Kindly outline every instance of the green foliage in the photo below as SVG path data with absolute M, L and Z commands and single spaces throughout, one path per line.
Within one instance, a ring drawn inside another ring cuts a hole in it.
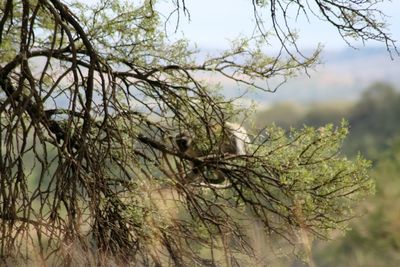
M 316 266 L 397 266 L 400 262 L 399 256 L 400 232 L 399 216 L 400 212 L 398 202 L 400 195 L 399 165 L 400 159 L 399 118 L 400 94 L 391 86 L 381 83 L 377 83 L 370 86 L 356 103 L 343 105 L 333 104 L 314 106 L 307 110 L 303 110 L 300 117 L 293 121 L 289 112 L 288 117 L 271 115 L 272 114 L 285 114 L 285 110 L 291 111 L 295 106 L 291 105 L 287 107 L 278 105 L 269 112 L 265 111 L 264 116 L 271 118 L 277 117 L 276 124 L 299 125 L 305 122 L 309 124 L 318 126 L 330 121 L 337 121 L 343 117 L 348 118 L 351 126 L 348 138 L 344 140 L 343 153 L 354 157 L 357 151 L 361 151 L 374 161 L 374 168 L 368 173 L 376 182 L 376 196 L 366 198 L 361 205 L 354 207 L 358 214 L 363 215 L 352 222 L 349 226 L 351 230 L 342 235 L 337 236 L 328 242 L 315 242 L 313 249 L 314 258 Z M 289 266 L 289 261 L 281 266 Z
M 397 202 L 400 196 L 400 138 L 396 138 L 391 144 L 391 148 L 382 154 L 370 175 L 376 179 L 376 195 L 364 203 L 362 207 L 366 214 L 362 217 L 353 222 L 351 226 L 352 230 L 344 237 L 328 244 L 322 249 L 316 249 L 316 258 L 318 262 L 318 266 L 364 266 L 369 267 L 397 266 L 400 262 L 399 254 L 400 252 L 400 207 Z
M 0 44 L 0 55 L 1 61 L 3 61 L 5 62 L 10 60 L 14 58 L 16 54 L 16 48 L 13 44 L 13 39 L 12 41 L 11 37 L 6 37 L 8 38 L 4 38 Z
M 384 30 L 380 20 L 371 15 L 381 14 L 371 7 L 376 0 L 359 1 L 354 6 L 346 3 L 316 2 L 317 6 L 304 6 L 298 1 L 251 1 L 257 28 L 255 34 L 233 40 L 231 48 L 199 61 L 186 40 L 167 38 L 163 28 L 169 17 L 159 12 L 155 1 L 121 1 L 101 0 L 90 6 L 81 2 L 65 4 L 61 0 L 17 1 L 1 1 L 0 36 L 1 40 L 0 97 L 0 260 L 2 264 L 17 258 L 30 259 L 34 251 L 42 266 L 51 258 L 50 265 L 112 265 L 106 259 L 114 259 L 116 265 L 165 266 L 203 266 L 244 265 L 249 260 L 255 261 L 247 225 L 256 222 L 260 229 L 257 235 L 296 243 L 298 232 L 307 231 L 317 237 L 327 237 L 332 230 L 342 230 L 353 216 L 352 205 L 373 191 L 373 184 L 367 173 L 369 162 L 359 156 L 349 161 L 339 150 L 348 131 L 344 121 L 339 128 L 329 124 L 321 128 L 304 127 L 287 130 L 274 126 L 260 132 L 248 146 L 249 154 L 219 153 L 218 145 L 224 141 L 224 124 L 244 119 L 247 111 L 238 110 L 233 100 L 228 100 L 218 92 L 218 85 L 207 83 L 198 78 L 211 74 L 254 89 L 269 91 L 275 90 L 259 83 L 277 77 L 283 82 L 303 70 L 314 66 L 318 59 L 320 46 L 306 58 L 296 45 L 298 35 L 287 20 L 288 9 L 298 6 L 306 14 L 318 14 L 338 29 L 342 36 L 384 41 L 389 51 L 395 43 Z M 173 136 L 186 131 L 198 136 L 196 147 L 202 155 L 190 155 L 179 150 Z M 271 16 L 273 29 L 265 32 L 260 10 Z M 184 0 L 171 2 L 178 14 L 188 14 Z M 265 53 L 275 37 L 279 46 L 275 54 Z M 224 184 L 209 183 L 209 175 L 223 177 Z M 84 252 L 85 257 L 75 257 L 71 247 L 76 247 Z M 327 19 L 326 12 L 334 16 Z
M 292 209 L 296 209 L 297 204 L 301 206 L 301 214 L 299 220 L 304 220 L 305 224 L 310 223 L 310 229 L 322 234 L 326 230 L 340 227 L 340 222 L 346 221 L 351 215 L 351 203 L 354 198 L 363 198 L 373 190 L 373 183 L 368 177 L 367 172 L 370 163 L 358 156 L 353 162 L 340 155 L 339 149 L 344 138 L 347 134 L 347 127 L 344 122 L 338 129 L 330 125 L 316 129 L 307 126 L 300 130 L 292 129 L 287 136 L 281 128 L 269 128 L 270 140 L 265 147 L 257 149 L 257 154 L 266 155 L 266 160 L 273 170 L 279 174 L 279 181 L 282 187 L 277 192 L 281 201 L 285 202 L 282 198 L 282 193 L 287 195 Z M 317 223 L 311 223 L 315 218 L 319 218 Z
M 338 123 L 341 118 L 348 118 L 350 125 L 349 137 L 344 140 L 342 151 L 343 153 L 355 158 L 359 150 L 374 162 L 374 169 L 367 174 L 376 181 L 376 196 L 366 198 L 361 205 L 354 207 L 357 213 L 362 216 L 353 221 L 349 226 L 351 230 L 342 235 L 337 235 L 334 239 L 327 242 L 315 241 L 312 252 L 316 266 L 332 267 L 337 266 L 398 266 L 400 262 L 399 254 L 400 232 L 399 216 L 400 212 L 398 202 L 400 195 L 399 173 L 400 169 L 400 143 L 398 135 L 400 131 L 400 109 L 400 94 L 392 86 L 382 83 L 377 83 L 368 87 L 359 100 L 355 103 L 324 103 L 312 106 L 307 109 L 301 109 L 293 104 L 280 104 L 273 106 L 270 110 L 257 113 L 257 121 L 264 123 L 267 119 L 269 124 L 274 121 L 279 125 L 283 125 L 286 129 L 304 124 L 314 125 L 318 127 L 330 121 Z M 298 260 L 293 260 L 290 256 L 288 262 L 284 262 L 279 266 L 288 266 L 296 263 L 300 264 Z M 370 190 L 374 190 L 371 184 Z M 273 265 L 279 261 L 273 261 Z

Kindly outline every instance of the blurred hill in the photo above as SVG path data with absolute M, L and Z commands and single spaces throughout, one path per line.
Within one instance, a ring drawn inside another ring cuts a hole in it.
M 347 49 L 336 51 L 323 51 L 321 59 L 321 64 L 317 66 L 315 70 L 309 71 L 309 75 L 303 74 L 297 77 L 290 79 L 284 84 L 274 93 L 253 92 L 247 95 L 250 99 L 254 100 L 262 106 L 278 102 L 287 101 L 306 103 L 310 103 L 322 101 L 332 100 L 342 101 L 355 100 L 360 96 L 364 89 L 374 82 L 379 81 L 383 81 L 389 84 L 400 85 L 400 57 L 395 55 L 391 58 L 389 53 L 383 48 L 364 48 L 359 50 L 348 48 Z M 228 95 L 236 92 L 232 89 L 224 89 Z M 230 85 L 222 83 L 225 88 L 233 88 L 234 85 Z
M 289 129 L 291 127 L 300 127 L 304 125 L 319 127 L 329 123 L 339 124 L 342 119 L 348 120 L 350 125 L 350 133 L 343 147 L 343 151 L 350 156 L 355 156 L 359 151 L 369 159 L 376 160 L 380 152 L 387 150 L 390 146 L 392 139 L 396 137 L 400 132 L 400 91 L 391 85 L 384 83 L 375 83 L 365 88 L 358 90 L 363 92 L 357 101 L 328 101 L 305 105 L 294 102 L 284 102 L 274 104 L 268 108 L 260 111 L 256 113 L 254 119 L 256 128 L 261 128 L 265 125 L 275 123 L 279 126 Z

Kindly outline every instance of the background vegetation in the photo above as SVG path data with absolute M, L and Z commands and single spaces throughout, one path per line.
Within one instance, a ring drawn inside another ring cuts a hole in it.
M 315 242 L 313 247 L 314 257 L 317 266 L 398 266 L 400 262 L 400 206 L 398 200 L 400 196 L 400 89 L 385 83 L 375 83 L 368 87 L 357 102 L 332 102 L 316 103 L 307 107 L 292 103 L 283 103 L 274 105 L 269 109 L 256 114 L 256 122 L 274 123 L 284 125 L 287 129 L 305 124 L 318 127 L 328 122 L 334 122 L 339 123 L 342 118 L 346 118 L 350 123 L 350 132 L 342 151 L 350 157 L 355 157 L 359 152 L 365 155 L 374 162 L 371 175 L 376 182 L 376 194 L 361 204 L 358 208 L 364 215 L 353 222 L 345 236 L 339 235 L 333 240 L 326 242 Z M 302 265 L 297 261 L 286 263 L 280 263 L 284 266 L 293 266 Z

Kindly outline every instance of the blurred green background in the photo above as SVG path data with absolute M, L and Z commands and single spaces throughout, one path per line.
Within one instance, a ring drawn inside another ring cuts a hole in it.
M 376 194 L 372 198 L 367 199 L 356 208 L 362 216 L 353 220 L 350 226 L 352 228 L 345 235 L 333 236 L 332 240 L 324 241 L 314 241 L 313 248 L 313 256 L 316 266 L 329 267 L 339 266 L 360 267 L 400 266 L 400 95 L 399 88 L 384 82 L 377 82 L 365 88 L 358 99 L 352 101 L 348 100 L 321 101 L 306 105 L 294 102 L 279 102 L 255 114 L 256 127 L 261 127 L 266 124 L 274 123 L 287 128 L 308 125 L 318 127 L 331 122 L 337 124 L 344 118 L 350 122 L 350 133 L 343 146 L 342 153 L 349 157 L 353 157 L 360 153 L 373 162 L 371 176 L 376 180 Z M 289 257 L 282 260 L 273 262 L 271 266 L 307 266 L 298 259 Z

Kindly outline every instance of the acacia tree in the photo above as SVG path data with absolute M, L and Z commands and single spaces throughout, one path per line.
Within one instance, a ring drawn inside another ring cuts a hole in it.
M 174 265 L 179 266 L 204 265 L 208 266 L 244 264 L 255 253 L 249 235 L 249 222 L 257 224 L 260 233 L 294 242 L 298 230 L 323 238 L 333 229 L 343 229 L 352 216 L 351 205 L 371 191 L 372 183 L 367 174 L 368 162 L 360 157 L 350 161 L 340 154 L 340 145 L 347 132 L 346 124 L 336 127 L 330 125 L 316 130 L 308 127 L 287 132 L 275 126 L 256 132 L 245 156 L 229 156 L 217 150 L 224 135 L 211 130 L 217 125 L 224 126 L 226 121 L 238 121 L 246 115 L 232 101 L 222 96 L 217 86 L 201 80 L 205 74 L 219 75 L 243 85 L 266 91 L 276 90 L 261 86 L 261 81 L 279 78 L 283 80 L 315 65 L 320 51 L 316 50 L 311 56 L 304 56 L 296 45 L 296 35 L 288 17 L 294 9 L 299 16 L 315 16 L 336 28 L 345 39 L 375 40 L 384 42 L 389 51 L 397 51 L 394 42 L 386 31 L 382 13 L 374 7 L 380 0 L 323 1 L 319 0 L 297 1 L 274 0 L 249 2 L 253 7 L 258 34 L 248 38 L 243 37 L 233 42 L 232 47 L 215 56 L 210 56 L 200 62 L 186 40 L 169 41 L 163 29 L 163 20 L 154 1 L 123 2 L 103 0 L 90 7 L 82 3 L 67 4 L 57 0 L 2 0 L 1 5 L 0 36 L 1 49 L 0 90 L 0 249 L 1 261 L 6 264 L 18 259 L 67 264 L 108 264 L 106 260 L 97 260 L 97 256 L 112 257 L 117 263 L 150 266 Z M 208 156 L 193 158 L 179 152 L 171 138 L 184 130 L 198 137 L 196 144 Z M 230 186 L 218 187 L 208 181 L 216 171 L 223 172 Z M 266 54 L 264 50 L 271 38 L 278 38 L 280 45 L 277 54 Z M 188 181 L 187 176 L 194 164 L 202 167 L 200 181 Z M 184 0 L 170 3 L 178 15 L 188 15 Z M 93 257 L 79 257 L 77 250 L 82 252 Z

